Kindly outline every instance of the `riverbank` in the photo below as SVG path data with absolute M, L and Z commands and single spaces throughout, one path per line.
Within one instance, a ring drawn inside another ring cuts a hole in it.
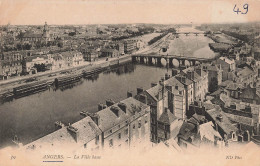
M 4 80 L 0 82 L 0 94 L 1 94 L 12 91 L 13 89 L 14 88 L 22 86 L 30 83 L 34 83 L 42 81 L 46 81 L 47 82 L 55 79 L 61 77 L 71 74 L 71 75 L 76 74 L 82 74 L 82 70 L 87 71 L 93 70 L 97 68 L 105 68 L 114 65 L 119 64 L 126 63 L 131 61 L 131 56 L 129 55 L 125 55 L 120 57 L 110 58 L 109 58 L 107 62 L 106 59 L 101 59 L 101 60 L 75 67 L 64 69 L 52 71 L 49 71 L 32 75 L 24 76 L 8 80 Z M 31 82 L 27 82 L 27 80 L 34 80 Z

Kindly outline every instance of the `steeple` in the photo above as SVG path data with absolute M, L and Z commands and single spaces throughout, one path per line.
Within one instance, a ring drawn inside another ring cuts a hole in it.
M 43 31 L 45 32 L 48 31 L 48 26 L 46 21 L 45 23 Z

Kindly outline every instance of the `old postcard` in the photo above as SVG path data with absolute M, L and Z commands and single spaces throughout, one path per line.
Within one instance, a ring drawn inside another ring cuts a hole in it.
M 210 166 L 236 166 L 247 165 L 260 166 L 260 1 L 256 0 L 84 0 L 0 0 L 0 166 L 72 166 L 76 165 L 121 166 Z

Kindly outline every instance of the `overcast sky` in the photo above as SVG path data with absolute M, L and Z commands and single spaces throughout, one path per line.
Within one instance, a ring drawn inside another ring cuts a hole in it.
M 209 0 L 187 0 L 189 1 L 181 0 L 124 0 L 0 0 L 0 24 L 3 25 L 9 22 L 13 25 L 21 24 L 26 25 L 31 24 L 38 25 L 42 24 L 46 21 L 50 24 L 106 24 L 129 23 L 164 23 L 166 24 L 171 23 L 175 24 L 182 23 L 211 23 L 260 21 L 260 1 L 256 0 L 246 1 L 249 5 L 249 10 L 247 14 L 236 14 L 233 10 L 235 3 L 242 11 L 245 1 L 236 0 L 217 1 Z

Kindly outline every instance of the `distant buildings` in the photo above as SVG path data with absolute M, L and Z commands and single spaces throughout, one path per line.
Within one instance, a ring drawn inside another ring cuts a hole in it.
M 120 55 L 118 50 L 109 48 L 104 48 L 100 50 L 100 57 L 118 57 Z
M 18 52 L 7 52 L 5 53 L 1 53 L 0 62 L 0 76 L 2 80 L 8 79 L 11 76 L 19 76 L 22 72 L 22 65 L 23 55 L 22 55 Z
M 76 51 L 66 51 L 64 52 L 57 53 L 51 54 L 43 54 L 31 56 L 24 58 L 23 63 L 23 72 L 25 73 L 32 74 L 36 74 L 39 69 L 36 68 L 36 65 L 43 65 L 43 67 L 44 69 L 40 71 L 51 70 L 64 69 L 66 68 L 79 66 L 83 64 L 83 56 L 80 52 Z
M 60 53 L 62 56 L 65 62 L 65 66 L 68 67 L 72 67 L 79 66 L 83 64 L 83 57 L 82 53 L 81 53 L 77 51 L 69 51 L 65 52 L 62 52 Z
M 127 54 L 129 54 L 137 50 L 137 41 L 132 39 L 127 39 L 129 40 L 125 40 L 124 43 L 124 52 Z
M 52 41 L 53 39 L 53 37 L 51 33 L 50 35 L 49 29 L 46 21 L 45 24 L 43 28 L 42 33 L 35 33 L 31 31 L 28 31 L 23 34 L 21 40 L 25 42 L 30 42 L 32 43 L 40 41 L 41 42 L 47 43 L 48 41 Z

